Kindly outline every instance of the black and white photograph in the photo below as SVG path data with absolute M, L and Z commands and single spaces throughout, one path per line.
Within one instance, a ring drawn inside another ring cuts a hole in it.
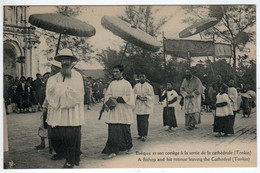
M 2 5 L 3 28 L 2 53 L 3 101 L 3 156 L 2 160 L 3 170 L 56 169 L 155 168 L 257 168 L 257 162 L 257 62 L 257 33 L 257 4 L 172 4 L 157 5 Z

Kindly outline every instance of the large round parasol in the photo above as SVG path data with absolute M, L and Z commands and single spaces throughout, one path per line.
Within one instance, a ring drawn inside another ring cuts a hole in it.
M 101 22 L 102 26 L 109 30 L 114 34 L 131 43 L 144 49 L 154 52 L 158 51 L 162 45 L 162 44 L 150 35 L 143 31 L 134 27 L 133 27 L 128 23 L 124 21 L 117 17 L 109 16 L 103 16 L 101 20 Z
M 190 37 L 191 36 L 199 33 L 203 31 L 212 27 L 218 23 L 221 19 L 208 19 L 204 20 L 194 24 L 183 30 L 179 33 L 179 37 L 182 38 Z
M 29 17 L 29 21 L 31 24 L 44 29 L 58 33 L 65 34 L 82 37 L 89 37 L 94 36 L 96 32 L 94 27 L 84 22 L 74 18 L 70 17 L 57 13 L 48 13 L 46 14 L 34 14 Z
M 47 13 L 43 14 L 34 14 L 30 15 L 29 19 L 29 23 L 33 25 L 49 31 L 54 31 L 52 32 L 60 33 L 60 35 L 56 52 L 57 56 L 61 35 L 62 34 L 66 34 L 81 37 L 90 37 L 94 35 L 95 35 L 96 31 L 94 27 L 84 22 L 74 18 L 57 13 Z
M 251 100 L 249 101 L 255 101 L 256 99 L 256 92 L 252 90 L 250 90 L 245 93 L 251 96 Z
M 96 31 L 94 27 L 84 22 L 74 18 L 60 14 L 56 13 L 47 13 L 43 14 L 34 14 L 30 15 L 29 19 L 29 23 L 30 23 L 35 26 L 39 27 L 46 30 L 52 31 L 58 33 L 60 33 L 59 37 L 56 51 L 55 56 L 58 55 L 58 52 L 61 38 L 62 34 L 66 34 L 81 37 L 90 37 L 94 35 L 95 35 Z M 65 80 L 65 76 L 64 75 L 63 81 Z M 76 65 L 75 63 L 74 66 Z
M 241 93 L 241 96 L 247 98 L 248 99 L 252 99 L 252 96 L 247 93 Z
M 227 6 L 225 6 L 214 5 L 209 7 L 209 16 L 212 18 L 202 20 L 202 21 L 196 23 L 185 29 L 179 33 L 179 37 L 182 38 L 190 37 L 191 36 L 201 32 L 212 27 L 218 23 L 222 18 L 224 15 L 226 11 Z

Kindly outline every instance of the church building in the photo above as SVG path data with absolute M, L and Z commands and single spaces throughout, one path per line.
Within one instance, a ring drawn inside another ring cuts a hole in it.
M 38 51 L 37 47 L 39 44 L 39 39 L 35 32 L 35 27 L 34 27 L 28 23 L 28 17 L 27 6 L 4 6 L 3 37 L 3 46 L 4 50 L 3 53 L 3 71 L 4 75 L 10 75 L 14 77 L 18 76 L 19 77 L 23 76 L 28 77 L 35 77 L 35 74 L 39 72 L 39 61 L 37 55 Z

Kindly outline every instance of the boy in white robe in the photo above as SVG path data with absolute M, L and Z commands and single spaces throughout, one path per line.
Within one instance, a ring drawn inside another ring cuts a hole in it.
M 168 126 L 168 128 L 167 130 L 171 132 L 174 129 L 171 129 L 177 127 L 177 122 L 175 114 L 175 108 L 177 104 L 177 99 L 178 95 L 176 91 L 174 89 L 173 91 L 172 85 L 171 83 L 167 83 L 167 92 L 165 91 L 164 90 L 161 97 L 163 101 L 164 110 L 163 108 L 163 126 Z
M 145 141 L 147 137 L 148 131 L 149 121 L 148 123 L 149 115 L 153 113 L 154 101 L 154 91 L 152 86 L 147 82 L 146 83 L 146 78 L 145 74 L 141 73 L 139 76 L 139 80 L 141 81 L 134 86 L 134 91 L 136 96 L 136 100 L 135 104 L 136 104 L 135 108 L 135 112 L 137 115 L 137 125 L 138 135 L 139 135 L 138 139 L 142 139 L 140 140 Z
M 220 134 L 224 132 L 224 136 L 228 136 L 228 134 L 232 134 L 233 132 L 233 128 L 230 123 L 230 116 L 233 116 L 233 113 L 230 101 L 230 99 L 227 94 L 227 87 L 224 83 L 220 88 L 220 91 L 216 97 L 217 98 L 216 103 L 216 115 L 214 118 L 214 127 L 213 131 L 216 132 L 218 132 L 219 133 L 214 136 L 219 137 L 223 136 Z

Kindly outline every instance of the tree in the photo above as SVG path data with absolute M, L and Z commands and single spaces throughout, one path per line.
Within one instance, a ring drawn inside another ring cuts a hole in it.
M 216 17 L 216 14 L 220 14 L 222 12 L 218 10 L 220 9 L 224 10 L 222 15 L 217 15 L 220 19 L 219 23 L 213 27 L 203 32 L 202 33 L 203 38 L 207 40 L 215 40 L 231 44 L 232 45 L 233 59 L 233 68 L 236 68 L 237 64 L 237 50 L 242 51 L 251 51 L 245 46 L 249 42 L 255 43 L 255 39 L 256 33 L 255 34 L 256 14 L 256 5 L 231 5 L 229 6 L 185 6 L 184 9 L 189 16 L 182 22 L 194 23 L 207 18 L 212 17 Z M 204 13 L 200 12 L 204 10 Z
M 238 77 L 240 84 L 249 85 L 251 89 L 256 90 L 256 61 L 254 60 L 249 60 L 248 62 L 248 55 L 246 54 L 242 55 L 244 56 L 239 56 L 238 61 Z
M 112 75 L 112 70 L 113 66 L 119 62 L 120 60 L 122 51 L 118 51 L 114 50 L 109 47 L 108 46 L 106 50 L 101 50 L 100 54 L 99 52 L 98 54 L 97 52 L 98 60 L 104 67 L 104 71 L 105 71 L 107 76 L 110 75 Z
M 91 58 L 93 52 L 94 54 L 93 47 L 93 46 L 87 42 L 87 38 L 81 37 L 77 37 L 69 35 L 62 34 L 62 36 L 59 49 L 69 48 L 80 60 L 87 61 Z M 48 49 L 44 50 L 43 51 L 49 61 L 52 60 L 55 55 L 56 50 L 58 41 L 59 34 L 45 30 L 41 29 L 39 32 L 40 36 L 44 36 L 46 44 L 48 45 Z M 81 8 L 82 7 L 77 6 L 73 7 L 67 6 L 56 6 L 57 10 L 56 12 L 61 14 L 64 15 L 72 17 L 76 17 L 82 13 Z
M 162 69 L 162 58 L 160 57 L 155 57 L 149 58 L 151 57 L 146 56 L 143 58 L 138 57 L 137 55 L 133 55 L 133 56 L 125 58 L 122 63 L 125 67 L 124 74 L 125 79 L 132 81 L 135 74 L 139 74 L 140 72 L 144 72 L 149 80 L 154 83 L 161 83 L 163 82 Z M 102 50 L 100 54 L 99 52 L 97 55 L 99 59 L 99 60 L 105 68 L 106 75 L 111 75 L 112 73 L 112 69 L 114 65 L 118 64 L 122 56 L 123 50 L 118 51 L 111 49 L 108 47 L 106 50 Z M 133 69 L 134 64 L 136 64 L 134 68 Z
M 254 60 L 250 60 L 249 63 L 248 67 L 247 65 L 245 71 L 242 77 L 241 83 L 249 86 L 249 89 L 251 89 L 255 91 L 256 91 L 256 61 Z

